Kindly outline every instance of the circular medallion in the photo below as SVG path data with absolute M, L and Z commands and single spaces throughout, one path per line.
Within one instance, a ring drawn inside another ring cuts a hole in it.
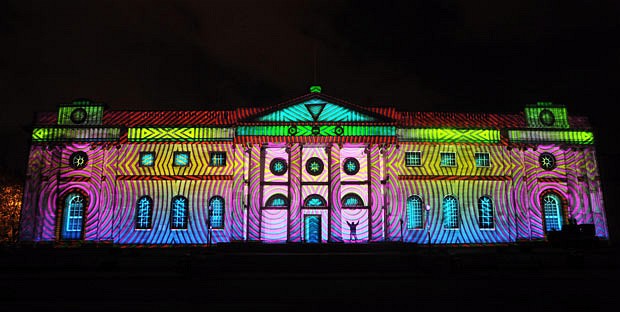
M 298 130 L 297 131 L 297 127 L 295 125 L 288 127 L 288 134 L 291 135 L 296 135 Z
M 77 108 L 72 111 L 70 117 L 71 121 L 76 124 L 82 124 L 80 123 L 86 122 L 85 121 L 87 117 L 87 111 L 82 108 Z
M 306 171 L 310 174 L 314 176 L 320 175 L 323 171 L 324 167 L 323 161 L 320 158 L 316 157 L 311 157 L 306 163 Z
M 340 136 L 344 134 L 344 130 L 342 126 L 339 126 L 335 127 L 334 131 L 337 136 Z
M 313 126 L 311 130 L 312 134 L 313 135 L 318 136 L 316 135 L 320 135 L 320 127 L 318 126 Z
M 546 109 L 543 109 L 539 114 L 539 120 L 541 123 L 542 124 L 546 126 L 552 126 L 555 122 L 555 118 L 553 114 L 550 110 Z
M 346 158 L 343 164 L 343 169 L 346 174 L 350 175 L 354 175 L 359 172 L 360 166 L 359 162 L 356 158 L 348 157 L 350 158 Z
M 545 152 L 540 155 L 539 158 L 540 167 L 546 170 L 553 170 L 556 166 L 556 162 L 555 158 L 552 153 Z
M 87 163 L 88 159 L 88 157 L 86 153 L 81 151 L 76 152 L 72 153 L 69 159 L 70 163 L 70 166 L 75 169 L 81 169 L 85 167 Z
M 286 173 L 287 169 L 287 165 L 285 160 L 281 158 L 276 158 L 272 160 L 270 164 L 270 168 L 271 172 L 275 175 L 280 176 Z

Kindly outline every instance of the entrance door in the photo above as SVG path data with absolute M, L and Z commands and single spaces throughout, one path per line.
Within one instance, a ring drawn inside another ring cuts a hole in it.
M 304 238 L 307 243 L 320 243 L 321 239 L 321 215 L 304 215 Z

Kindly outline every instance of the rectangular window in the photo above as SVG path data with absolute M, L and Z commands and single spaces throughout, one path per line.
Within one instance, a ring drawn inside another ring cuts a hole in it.
M 210 166 L 226 166 L 226 153 L 224 152 L 211 152 L 210 155 Z
M 173 166 L 188 166 L 190 161 L 190 153 L 188 152 L 174 152 L 173 157 L 174 157 L 173 162 Z
M 139 157 L 139 166 L 144 167 L 152 167 L 154 166 L 155 154 L 154 152 L 140 152 Z
M 475 153 L 475 159 L 476 167 L 490 167 L 490 157 L 489 153 L 483 152 L 479 152 L 481 153 Z
M 440 155 L 441 160 L 439 161 L 441 162 L 440 165 L 442 166 L 451 167 L 455 167 L 456 165 L 456 153 L 452 152 L 441 152 Z
M 407 151 L 409 152 L 405 152 L 405 165 L 408 166 L 421 166 L 421 152 L 417 151 Z

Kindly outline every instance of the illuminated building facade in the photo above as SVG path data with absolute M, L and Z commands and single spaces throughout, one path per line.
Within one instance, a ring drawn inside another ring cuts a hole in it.
M 119 244 L 203 244 L 245 241 L 284 243 L 357 243 L 398 241 L 423 244 L 487 244 L 546 240 L 550 231 L 560 231 L 570 222 L 593 225 L 596 237 L 609 239 L 591 126 L 586 117 L 568 116 L 565 106 L 546 103 L 527 105 L 522 113 L 508 114 L 405 112 L 388 107 L 362 107 L 321 93 L 320 87 L 312 87 L 308 94 L 271 107 L 240 108 L 218 111 L 115 111 L 83 99 L 59 106 L 58 112 L 38 113 L 33 127 L 21 223 L 20 240 L 42 242 L 89 241 Z

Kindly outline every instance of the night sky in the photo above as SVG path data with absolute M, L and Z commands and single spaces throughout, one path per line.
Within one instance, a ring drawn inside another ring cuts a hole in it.
M 56 111 L 58 105 L 81 97 L 104 103 L 111 109 L 223 109 L 238 106 L 269 106 L 306 94 L 310 85 L 322 85 L 323 93 L 360 105 L 391 106 L 410 111 L 436 111 L 518 113 L 528 104 L 543 100 L 566 105 L 569 115 L 586 115 L 593 125 L 610 226 L 615 227 L 618 187 L 618 119 L 615 115 L 620 57 L 620 1 L 542 1 L 538 0 L 460 1 L 230 1 L 38 1 L 10 0 L 0 2 L 0 32 L 2 40 L 0 71 L 3 113 L 0 117 L 0 134 L 6 148 L 0 151 L 0 165 L 21 176 L 25 173 L 29 132 L 36 111 Z

